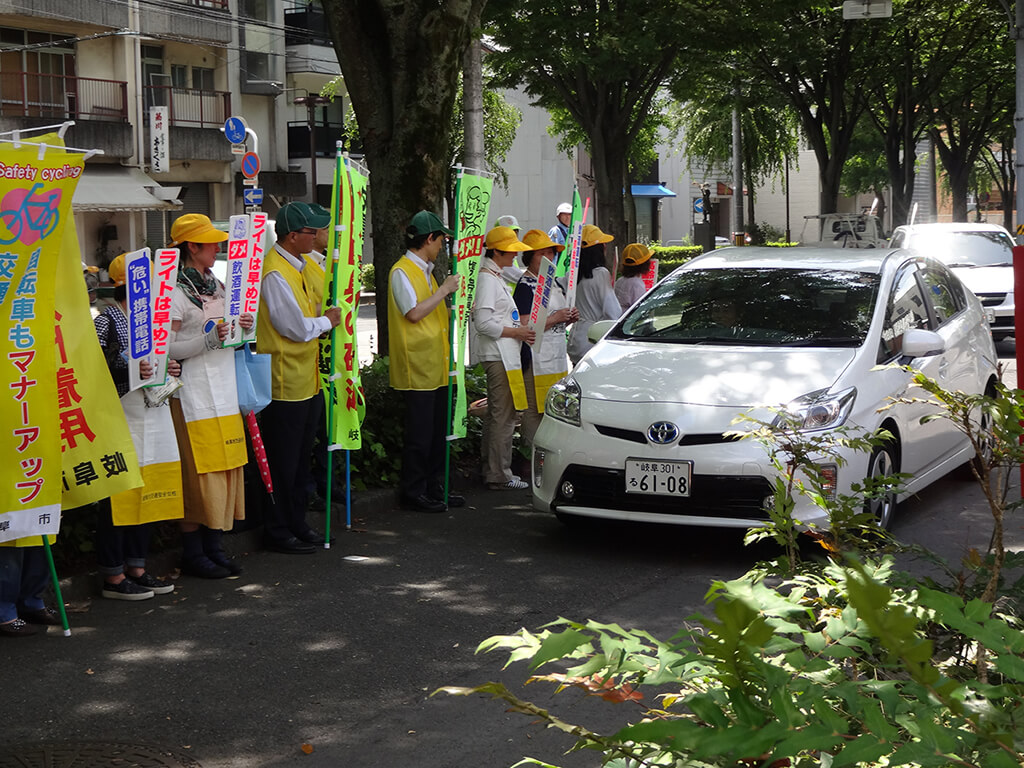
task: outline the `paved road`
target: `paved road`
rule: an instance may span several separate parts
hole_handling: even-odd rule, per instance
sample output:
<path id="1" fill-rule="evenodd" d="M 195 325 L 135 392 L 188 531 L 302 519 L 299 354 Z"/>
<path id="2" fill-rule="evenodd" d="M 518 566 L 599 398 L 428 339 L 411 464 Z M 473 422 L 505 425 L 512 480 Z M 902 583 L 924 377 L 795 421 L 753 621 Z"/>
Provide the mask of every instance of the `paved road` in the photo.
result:
<path id="1" fill-rule="evenodd" d="M 44 637 L 0 641 L 4 669 L 0 713 L 4 733 L 0 765 L 9 746 L 63 739 L 153 744 L 187 754 L 207 768 L 333 767 L 500 768 L 531 754 L 569 767 L 596 766 L 594 755 L 559 755 L 571 742 L 560 734 L 544 731 L 495 702 L 429 696 L 442 685 L 475 685 L 494 678 L 519 687 L 526 673 L 520 664 L 503 673 L 504 656 L 473 654 L 478 643 L 490 635 L 539 626 L 559 616 L 640 626 L 666 637 L 701 606 L 710 580 L 734 578 L 772 550 L 744 548 L 737 532 L 667 527 L 600 527 L 577 532 L 532 509 L 525 495 L 469 488 L 469 506 L 441 516 L 394 510 L 387 496 L 361 496 L 352 532 L 341 532 L 333 549 L 302 558 L 251 551 L 252 535 L 231 537 L 247 571 L 236 581 L 179 580 L 177 593 L 138 603 L 86 599 L 74 606 L 70 639 L 53 629 Z M 894 533 L 905 540 L 923 543 L 955 561 L 973 547 L 985 549 L 989 527 L 980 494 L 970 482 L 948 478 L 901 506 Z M 543 684 L 519 691 L 597 729 L 624 710 L 563 694 L 548 701 Z M 1011 546 L 1024 548 L 1024 529 L 1009 531 Z"/>
<path id="2" fill-rule="evenodd" d="M 139 603 L 96 600 L 77 605 L 70 639 L 53 629 L 44 637 L 3 641 L 4 683 L 0 704 L 5 746 L 56 739 L 100 740 L 155 744 L 189 754 L 207 768 L 266 766 L 472 768 L 510 766 L 525 754 L 547 758 L 568 766 L 594 766 L 593 755 L 558 756 L 570 743 L 559 734 L 543 731 L 494 702 L 428 696 L 439 685 L 474 685 L 495 678 L 519 686 L 524 676 L 522 664 L 503 674 L 501 655 L 475 656 L 475 645 L 490 635 L 537 627 L 558 616 L 643 626 L 666 637 L 699 607 L 710 580 L 734 578 L 771 549 L 744 549 L 736 532 L 681 528 L 603 527 L 576 533 L 530 508 L 526 495 L 470 489 L 470 506 L 440 516 L 393 510 L 387 497 L 363 498 L 352 532 L 342 532 L 332 550 L 299 557 L 252 551 L 241 555 L 247 572 L 237 581 L 207 582 L 184 578 L 175 594 Z M 906 540 L 922 542 L 955 559 L 987 542 L 986 516 L 972 484 L 949 478 L 902 507 L 895 532 Z M 623 710 L 563 694 L 548 703 L 542 684 L 521 692 L 554 706 L 596 728 Z M 244 550 L 253 539 L 242 535 L 231 542 Z M 1010 532 L 1016 546 L 1024 545 L 1024 530 Z M 315 749 L 308 757 L 299 750 L 306 742 Z"/>

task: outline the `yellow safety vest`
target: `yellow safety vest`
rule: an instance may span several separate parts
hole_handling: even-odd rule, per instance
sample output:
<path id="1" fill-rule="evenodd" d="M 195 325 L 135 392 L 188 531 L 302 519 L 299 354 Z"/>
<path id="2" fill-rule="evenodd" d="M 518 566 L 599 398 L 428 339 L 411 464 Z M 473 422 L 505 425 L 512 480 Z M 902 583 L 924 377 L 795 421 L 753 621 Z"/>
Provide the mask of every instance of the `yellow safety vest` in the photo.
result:
<path id="1" fill-rule="evenodd" d="M 266 307 L 261 307 L 257 317 L 257 352 L 271 354 L 272 388 L 271 393 L 274 400 L 295 402 L 305 400 L 315 395 L 319 390 L 319 378 L 317 368 L 318 346 L 315 339 L 305 342 L 297 342 L 281 335 L 274 327 Z M 306 266 L 300 271 L 290 264 L 276 249 L 271 248 L 264 261 L 263 276 L 275 272 L 283 276 L 292 292 L 304 317 L 316 317 L 322 297 L 324 272 L 307 256 L 303 257 Z"/>
<path id="2" fill-rule="evenodd" d="M 390 386 L 399 390 L 433 390 L 447 385 L 449 368 L 449 312 L 446 304 L 443 300 L 430 314 L 416 323 L 410 322 L 401 311 L 395 302 L 390 286 L 395 271 L 399 270 L 406 275 L 416 294 L 417 303 L 422 302 L 439 289 L 432 275 L 429 286 L 424 272 L 406 256 L 402 256 L 389 273 L 388 308 L 389 330 Z"/>

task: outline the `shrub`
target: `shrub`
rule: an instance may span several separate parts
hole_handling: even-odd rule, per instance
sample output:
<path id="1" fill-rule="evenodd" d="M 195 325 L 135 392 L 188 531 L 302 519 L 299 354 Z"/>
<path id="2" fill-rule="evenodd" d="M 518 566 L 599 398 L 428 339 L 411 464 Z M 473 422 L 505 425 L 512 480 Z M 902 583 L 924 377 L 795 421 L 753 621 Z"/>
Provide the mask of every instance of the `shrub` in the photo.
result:
<path id="1" fill-rule="evenodd" d="M 364 292 L 375 292 L 375 269 L 373 263 L 363 263 L 361 266 L 360 277 Z"/>

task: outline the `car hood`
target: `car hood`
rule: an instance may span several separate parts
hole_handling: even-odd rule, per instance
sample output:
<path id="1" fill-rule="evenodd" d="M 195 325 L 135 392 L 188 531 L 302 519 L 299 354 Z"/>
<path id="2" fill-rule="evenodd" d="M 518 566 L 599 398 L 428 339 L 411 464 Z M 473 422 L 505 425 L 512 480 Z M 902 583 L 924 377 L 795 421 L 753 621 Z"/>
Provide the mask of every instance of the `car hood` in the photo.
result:
<path id="1" fill-rule="evenodd" d="M 623 402 L 675 402 L 699 405 L 749 407 L 761 405 L 778 406 L 810 392 L 830 387 L 855 357 L 857 349 L 804 349 L 761 347 L 738 347 L 628 342 L 605 340 L 594 348 L 571 373 L 585 398 Z"/>
<path id="2" fill-rule="evenodd" d="M 1013 266 L 989 266 L 983 267 L 952 268 L 952 271 L 970 291 L 976 294 L 991 293 L 1006 293 L 1012 291 L 1014 286 Z"/>

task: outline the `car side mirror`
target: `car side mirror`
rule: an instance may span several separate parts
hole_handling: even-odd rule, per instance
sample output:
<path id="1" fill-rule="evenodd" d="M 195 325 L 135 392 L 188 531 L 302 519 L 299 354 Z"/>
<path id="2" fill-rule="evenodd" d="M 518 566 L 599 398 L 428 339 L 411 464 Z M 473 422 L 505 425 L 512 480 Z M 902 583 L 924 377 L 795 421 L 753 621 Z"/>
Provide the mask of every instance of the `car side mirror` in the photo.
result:
<path id="1" fill-rule="evenodd" d="M 938 355 L 945 351 L 945 343 L 943 338 L 934 331 L 922 329 L 909 329 L 903 334 L 902 353 L 905 357 L 914 358 Z"/>
<path id="2" fill-rule="evenodd" d="M 588 331 L 588 339 L 591 343 L 595 343 L 605 336 L 610 329 L 615 325 L 617 321 L 611 320 L 601 320 L 592 324 Z"/>

